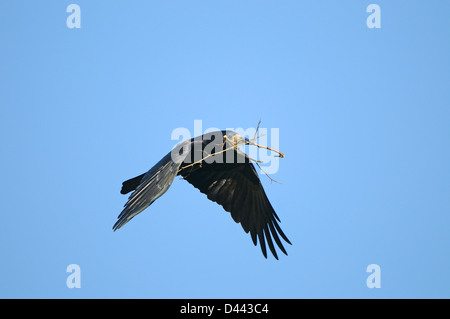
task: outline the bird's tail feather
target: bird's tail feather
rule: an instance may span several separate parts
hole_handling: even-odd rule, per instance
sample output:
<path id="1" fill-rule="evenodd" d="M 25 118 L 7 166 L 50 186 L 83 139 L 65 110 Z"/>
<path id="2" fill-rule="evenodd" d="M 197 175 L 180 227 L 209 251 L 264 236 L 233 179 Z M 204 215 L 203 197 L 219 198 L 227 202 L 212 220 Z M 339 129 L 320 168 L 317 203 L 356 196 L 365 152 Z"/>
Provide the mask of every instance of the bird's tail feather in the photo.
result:
<path id="1" fill-rule="evenodd" d="M 144 177 L 145 173 L 138 176 L 123 182 L 122 184 L 122 188 L 120 192 L 122 194 L 126 194 L 136 189 L 139 184 L 140 184 L 143 177 Z"/>

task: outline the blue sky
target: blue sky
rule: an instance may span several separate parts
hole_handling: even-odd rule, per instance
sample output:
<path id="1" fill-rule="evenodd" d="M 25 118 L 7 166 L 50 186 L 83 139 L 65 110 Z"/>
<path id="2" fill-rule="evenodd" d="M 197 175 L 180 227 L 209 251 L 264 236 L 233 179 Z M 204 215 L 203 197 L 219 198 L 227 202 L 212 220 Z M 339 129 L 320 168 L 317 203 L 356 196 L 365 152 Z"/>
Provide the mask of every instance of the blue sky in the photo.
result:
<path id="1" fill-rule="evenodd" d="M 450 195 L 450 190 L 449 1 L 386 1 L 81 1 L 2 1 L 0 5 L 0 102 L 2 114 L 0 127 L 2 203 L 0 282 L 0 298 L 31 298 L 450 298 Z M 263 128 L 280 128 L 280 150 L 286 155 L 273 177 L 283 184 L 271 183 L 267 177 L 260 176 L 267 194 L 281 220 L 281 227 L 294 245 L 287 245 L 288 256 L 265 259 L 248 234 L 218 205 L 210 201 L 190 184 L 177 178 L 166 194 L 117 232 L 111 229 L 127 198 L 119 193 L 122 181 L 147 171 L 176 144 L 170 138 L 173 130 L 182 127 L 194 130 L 194 120 L 201 120 L 204 128 L 253 128 L 261 118 Z M 66 7 L 73 2 L 81 7 L 81 29 L 68 29 Z M 368 29 L 366 7 L 373 2 L 381 7 L 381 29 Z M 76 263 L 81 269 L 81 288 L 68 289 L 66 267 Z M 366 267 L 376 263 L 381 269 L 381 288 L 368 289 Z"/>

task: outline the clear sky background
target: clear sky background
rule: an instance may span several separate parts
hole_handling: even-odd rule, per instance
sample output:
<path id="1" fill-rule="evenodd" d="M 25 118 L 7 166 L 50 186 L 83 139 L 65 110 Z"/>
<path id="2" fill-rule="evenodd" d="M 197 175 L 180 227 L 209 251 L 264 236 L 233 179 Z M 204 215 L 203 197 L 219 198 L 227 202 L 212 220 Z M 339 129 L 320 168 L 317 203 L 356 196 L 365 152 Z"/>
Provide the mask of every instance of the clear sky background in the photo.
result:
<path id="1" fill-rule="evenodd" d="M 199 1 L 16 1 L 0 1 L 0 144 L 1 150 L 0 297 L 59 298 L 413 298 L 450 297 L 450 67 L 450 1 L 267 1 L 263 0 Z M 294 245 L 286 245 L 289 255 L 265 259 L 239 224 L 235 224 L 229 214 L 188 183 L 177 178 L 167 193 L 118 232 L 111 229 L 127 198 L 119 193 L 123 181 L 148 170 L 175 146 L 170 133 L 179 126 L 193 131 L 194 120 L 202 120 L 203 128 L 254 128 L 260 118 L 262 127 L 280 129 L 280 150 L 286 154 L 273 178 L 283 183 L 271 183 L 266 176 L 260 176 L 267 194 L 281 220 L 281 227 Z M 68 29 L 66 7 L 73 2 L 81 7 L 81 29 Z M 366 7 L 373 2 L 381 7 L 381 29 L 368 29 Z M 77 263 L 81 270 L 81 288 L 68 289 L 66 267 Z M 381 268 L 381 288 L 367 288 L 367 265 L 378 264 Z"/>

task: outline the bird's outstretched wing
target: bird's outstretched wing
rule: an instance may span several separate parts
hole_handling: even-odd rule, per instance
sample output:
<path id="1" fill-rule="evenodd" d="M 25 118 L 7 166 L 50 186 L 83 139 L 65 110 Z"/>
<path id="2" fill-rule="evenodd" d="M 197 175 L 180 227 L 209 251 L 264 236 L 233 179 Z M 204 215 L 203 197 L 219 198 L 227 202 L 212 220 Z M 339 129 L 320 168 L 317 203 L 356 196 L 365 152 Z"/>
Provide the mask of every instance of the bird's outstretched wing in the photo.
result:
<path id="1" fill-rule="evenodd" d="M 154 167 L 144 174 L 129 180 L 123 183 L 122 194 L 131 191 L 129 188 L 135 188 L 135 190 L 130 196 L 118 218 L 117 222 L 113 226 L 114 231 L 120 228 L 135 216 L 141 212 L 166 192 L 171 185 L 178 171 L 180 164 L 173 161 L 171 157 L 171 153 L 169 153 L 158 162 Z"/>
<path id="2" fill-rule="evenodd" d="M 232 217 L 236 223 L 240 223 L 246 233 L 250 232 L 254 244 L 257 245 L 258 238 L 263 255 L 267 258 L 265 239 L 272 253 L 277 260 L 278 258 L 272 239 L 273 238 L 280 249 L 287 255 L 278 234 L 288 243 L 291 244 L 287 237 L 283 232 L 278 224 L 279 219 L 267 197 L 253 164 L 246 159 L 245 163 L 233 162 L 235 163 L 215 163 L 208 164 L 204 163 L 187 166 L 181 165 L 179 175 L 182 175 L 186 180 L 203 193 L 211 200 L 223 206 L 226 211 L 231 213 Z"/>

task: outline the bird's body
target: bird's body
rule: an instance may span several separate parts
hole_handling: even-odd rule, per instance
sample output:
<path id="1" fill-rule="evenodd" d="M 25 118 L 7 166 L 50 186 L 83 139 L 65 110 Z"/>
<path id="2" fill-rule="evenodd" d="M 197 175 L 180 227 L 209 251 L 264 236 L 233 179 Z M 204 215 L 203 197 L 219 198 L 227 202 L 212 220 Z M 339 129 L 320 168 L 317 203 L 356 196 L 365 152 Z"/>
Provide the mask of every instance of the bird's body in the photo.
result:
<path id="1" fill-rule="evenodd" d="M 278 224 L 279 219 L 268 200 L 253 164 L 248 156 L 237 148 L 238 145 L 249 144 L 258 145 L 232 131 L 216 131 L 180 143 L 145 174 L 140 175 L 124 182 L 120 193 L 124 194 L 133 191 L 113 228 L 117 230 L 163 195 L 169 188 L 177 175 L 181 176 L 207 196 L 211 200 L 221 205 L 226 211 L 230 212 L 234 221 L 241 224 L 245 232 L 250 232 L 254 245 L 259 240 L 262 252 L 266 258 L 265 238 L 273 255 L 278 259 L 272 240 L 272 237 L 283 252 L 287 254 L 279 238 L 278 233 L 286 242 L 290 243 Z"/>

